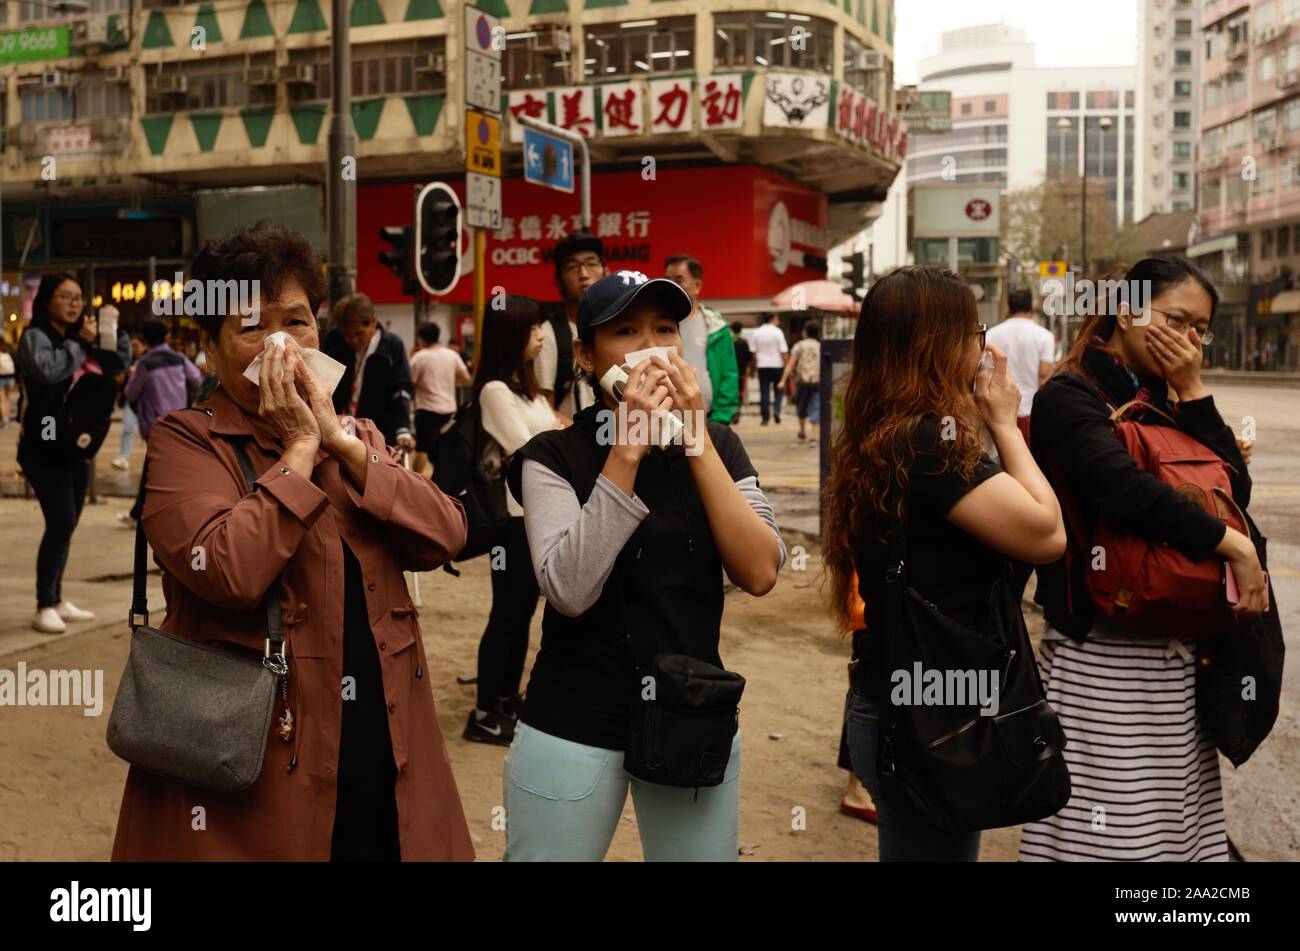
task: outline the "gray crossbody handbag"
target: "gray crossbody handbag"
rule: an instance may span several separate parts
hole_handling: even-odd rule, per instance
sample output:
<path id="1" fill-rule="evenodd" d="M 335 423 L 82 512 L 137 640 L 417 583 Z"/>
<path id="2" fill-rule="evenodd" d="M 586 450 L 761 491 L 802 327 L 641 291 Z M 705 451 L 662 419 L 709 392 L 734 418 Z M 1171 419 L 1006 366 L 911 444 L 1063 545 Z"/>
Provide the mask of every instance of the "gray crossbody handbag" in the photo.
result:
<path id="1" fill-rule="evenodd" d="M 283 688 L 288 672 L 282 629 L 279 577 L 273 582 L 264 597 L 268 633 L 264 657 L 243 656 L 214 648 L 148 626 L 146 545 L 141 520 L 137 518 L 133 600 L 129 620 L 132 630 L 131 647 L 107 729 L 107 744 L 117 756 L 149 772 L 202 789 L 229 792 L 247 789 L 261 773 L 278 687 Z M 256 492 L 256 476 L 242 444 L 234 446 L 250 492 Z M 280 733 L 287 738 L 293 723 L 286 706 Z"/>

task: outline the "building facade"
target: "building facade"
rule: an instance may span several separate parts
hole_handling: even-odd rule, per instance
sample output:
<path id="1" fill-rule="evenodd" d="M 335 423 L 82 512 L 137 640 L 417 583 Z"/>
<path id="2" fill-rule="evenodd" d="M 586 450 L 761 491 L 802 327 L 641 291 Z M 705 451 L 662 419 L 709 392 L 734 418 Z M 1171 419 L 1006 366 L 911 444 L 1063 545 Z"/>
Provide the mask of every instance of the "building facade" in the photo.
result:
<path id="1" fill-rule="evenodd" d="M 1220 364 L 1250 369 L 1300 369 L 1300 297 L 1295 276 L 1300 267 L 1300 57 L 1300 0 L 1209 0 L 1201 11 L 1200 36 L 1204 58 L 1199 178 L 1198 239 L 1187 250 L 1218 284 L 1223 299 L 1214 349 Z"/>
<path id="2" fill-rule="evenodd" d="M 219 0 L 180 4 L 163 0 L 91 0 L 91 14 L 32 16 L 33 3 L 4 3 L 0 28 L 0 80 L 4 81 L 3 222 L 0 235 L 6 269 L 26 252 L 26 268 L 95 264 L 97 293 L 119 284 L 118 302 L 133 306 L 150 255 L 163 273 L 187 260 L 202 239 L 263 215 L 292 220 L 323 244 L 324 182 L 332 68 L 328 0 Z M 703 0 L 480 0 L 480 10 L 500 18 L 505 31 L 501 96 L 505 183 L 522 173 L 519 114 L 535 115 L 585 135 L 598 174 L 657 168 L 634 211 L 693 200 L 695 214 L 709 214 L 688 171 L 742 165 L 753 190 L 770 177 L 818 196 L 821 208 L 814 231 L 792 229 L 794 237 L 822 242 L 807 252 L 812 271 L 823 268 L 830 236 L 858 231 L 867 208 L 882 201 L 906 154 L 906 136 L 893 111 L 893 0 Z M 360 197 L 379 184 L 406 188 L 434 179 L 459 182 L 465 166 L 464 69 L 465 5 L 455 0 L 351 0 L 352 114 L 358 141 L 354 167 Z M 402 305 L 399 281 L 375 273 L 362 258 L 377 227 L 410 222 L 376 218 L 378 204 L 358 197 L 359 272 L 380 304 Z M 544 223 L 557 215 L 571 228 L 577 197 L 549 191 Z M 503 216 L 516 233 L 493 235 L 502 246 L 520 239 L 523 217 L 505 206 Z M 554 228 L 544 228 L 532 247 L 542 256 L 555 242 Z M 765 240 L 761 233 L 736 233 L 742 246 Z M 665 171 L 676 173 L 677 190 L 663 185 Z"/>
<path id="3" fill-rule="evenodd" d="M 1151 214 L 1194 210 L 1196 194 L 1196 147 L 1199 141 L 1201 43 L 1199 33 L 1198 0 L 1139 0 L 1138 57 L 1139 122 L 1136 127 L 1138 152 L 1145 157 L 1146 172 L 1135 180 L 1135 221 L 1144 219 Z"/>
<path id="4" fill-rule="evenodd" d="M 1136 149 L 1135 67 L 1058 67 L 1037 65 L 1034 46 L 1026 40 L 1024 31 L 1004 23 L 944 31 L 939 53 L 920 61 L 918 90 L 950 90 L 952 95 L 952 130 L 947 133 L 910 135 L 906 170 L 909 184 L 940 182 L 998 185 L 1003 191 L 1028 188 L 1054 178 L 1078 178 L 1086 167 L 1089 178 L 1106 195 L 1107 205 L 1118 224 L 1134 219 L 1134 184 L 1140 174 Z"/>

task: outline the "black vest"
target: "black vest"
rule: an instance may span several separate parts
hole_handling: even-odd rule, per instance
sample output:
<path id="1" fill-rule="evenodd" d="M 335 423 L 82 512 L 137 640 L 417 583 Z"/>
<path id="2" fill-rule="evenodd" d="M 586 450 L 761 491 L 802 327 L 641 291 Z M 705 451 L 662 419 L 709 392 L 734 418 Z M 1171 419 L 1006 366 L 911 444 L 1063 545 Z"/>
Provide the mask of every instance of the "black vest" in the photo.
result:
<path id="1" fill-rule="evenodd" d="M 555 405 L 558 408 L 572 388 L 575 381 L 573 337 L 564 304 L 552 302 L 542 305 L 543 316 L 551 325 L 555 336 L 557 351 L 556 373 L 553 390 Z"/>

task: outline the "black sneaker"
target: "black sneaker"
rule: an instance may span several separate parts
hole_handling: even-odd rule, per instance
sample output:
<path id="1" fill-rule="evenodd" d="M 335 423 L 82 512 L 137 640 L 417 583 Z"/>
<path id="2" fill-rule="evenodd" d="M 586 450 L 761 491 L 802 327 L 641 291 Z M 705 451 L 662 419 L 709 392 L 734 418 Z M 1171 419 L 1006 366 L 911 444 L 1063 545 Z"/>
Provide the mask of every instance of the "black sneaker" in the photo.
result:
<path id="1" fill-rule="evenodd" d="M 779 425 L 781 421 L 781 416 L 780 418 L 779 412 L 778 414 L 774 414 L 774 417 L 775 423 Z"/>
<path id="2" fill-rule="evenodd" d="M 510 719 L 498 711 L 490 712 L 480 720 L 475 711 L 471 709 L 463 738 L 468 741 L 508 747 L 512 742 L 514 735 L 514 724 Z"/>
<path id="3" fill-rule="evenodd" d="M 514 723 L 517 723 L 521 716 L 524 708 L 524 698 L 520 695 L 516 695 L 502 699 L 500 703 L 500 710 L 503 715 Z"/>

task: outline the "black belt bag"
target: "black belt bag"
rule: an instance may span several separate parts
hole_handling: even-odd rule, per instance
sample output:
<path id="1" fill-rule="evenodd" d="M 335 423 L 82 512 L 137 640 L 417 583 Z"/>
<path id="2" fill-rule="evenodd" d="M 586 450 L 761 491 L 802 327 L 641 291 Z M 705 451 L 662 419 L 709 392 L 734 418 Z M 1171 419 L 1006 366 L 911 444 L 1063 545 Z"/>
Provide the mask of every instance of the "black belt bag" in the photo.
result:
<path id="1" fill-rule="evenodd" d="M 738 706 L 746 682 L 741 675 L 681 654 L 661 653 L 639 671 L 638 694 L 631 714 L 624 768 L 630 774 L 647 782 L 687 788 L 713 787 L 723 783 L 738 725 Z"/>

